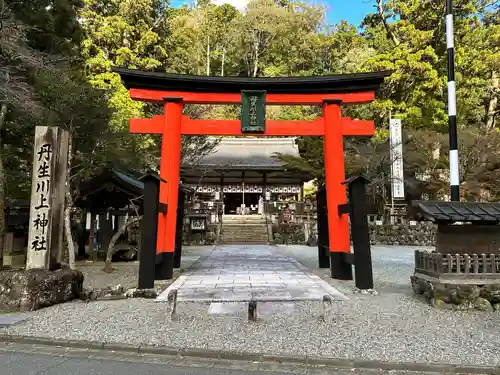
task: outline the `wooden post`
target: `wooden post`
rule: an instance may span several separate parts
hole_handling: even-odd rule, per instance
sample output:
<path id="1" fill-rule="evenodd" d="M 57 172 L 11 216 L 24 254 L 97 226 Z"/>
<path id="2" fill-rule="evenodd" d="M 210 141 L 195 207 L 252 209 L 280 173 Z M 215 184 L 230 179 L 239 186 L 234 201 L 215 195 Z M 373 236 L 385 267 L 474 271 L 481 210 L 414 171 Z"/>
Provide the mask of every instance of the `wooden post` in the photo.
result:
<path id="1" fill-rule="evenodd" d="M 13 263 L 14 238 L 14 233 L 10 232 L 6 232 L 2 237 L 3 237 L 3 265 L 8 266 L 12 265 Z"/>
<path id="2" fill-rule="evenodd" d="M 346 187 L 341 183 L 345 180 L 343 143 L 341 121 L 341 107 L 342 101 L 333 99 L 323 101 L 324 127 L 324 157 L 328 227 L 330 251 L 330 261 L 331 277 L 336 279 L 345 280 L 352 280 L 352 267 L 343 261 L 343 253 L 350 253 L 349 225 L 347 215 L 338 215 L 338 205 L 346 204 Z"/>
<path id="3" fill-rule="evenodd" d="M 141 224 L 141 246 L 139 250 L 140 257 L 139 264 L 139 272 L 138 289 L 148 289 L 154 287 L 156 260 L 157 228 L 158 222 L 158 202 L 160 181 L 157 175 L 147 174 L 141 178 L 144 184 L 143 211 L 143 216 Z"/>
<path id="4" fill-rule="evenodd" d="M 177 211 L 178 191 L 180 176 L 181 127 L 182 123 L 182 98 L 164 98 L 164 103 L 165 121 L 162 142 L 162 149 L 160 165 L 160 178 L 166 182 L 161 181 L 160 188 L 160 193 L 158 233 L 157 262 L 159 265 L 157 278 L 163 280 L 173 278 L 174 253 L 175 247 L 176 227 Z"/>
<path id="5" fill-rule="evenodd" d="M 176 232 L 175 244 L 174 261 L 174 268 L 180 268 L 181 262 L 182 249 L 183 233 L 184 211 L 185 203 L 185 194 L 181 186 L 179 186 L 178 201 L 177 215 Z"/>
<path id="6" fill-rule="evenodd" d="M 317 217 L 318 239 L 318 258 L 319 268 L 330 268 L 330 257 L 328 227 L 327 205 L 326 194 L 326 189 L 324 185 L 319 188 L 316 194 L 317 204 Z"/>
<path id="7" fill-rule="evenodd" d="M 35 135 L 33 161 L 33 170 L 29 230 L 26 269 L 49 269 L 57 266 L 62 260 L 65 196 L 65 186 L 67 174 L 68 149 L 69 133 L 61 128 L 56 127 L 36 126 Z"/>
<path id="8" fill-rule="evenodd" d="M 88 243 L 90 256 L 93 261 L 97 261 L 97 253 L 95 250 L 94 252 L 95 244 L 96 222 L 96 215 L 93 211 L 92 213 L 91 211 L 90 218 L 89 240 Z"/>
<path id="9" fill-rule="evenodd" d="M 80 221 L 80 232 L 78 238 L 78 257 L 83 258 L 87 257 L 86 256 L 85 245 L 86 245 L 88 236 L 87 235 L 86 225 L 87 213 L 87 209 L 83 210 L 82 218 Z"/>
<path id="10" fill-rule="evenodd" d="M 367 210 L 365 186 L 368 181 L 364 176 L 357 176 L 347 179 L 343 184 L 348 185 L 349 195 L 349 209 L 351 224 L 351 229 L 354 253 L 354 263 L 356 287 L 360 289 L 373 289 L 373 278 L 369 229 L 367 215 Z"/>
<path id="11" fill-rule="evenodd" d="M 113 234 L 112 223 L 109 211 L 99 215 L 99 228 L 98 237 L 101 250 L 106 254 L 108 249 L 111 238 Z"/>
<path id="12" fill-rule="evenodd" d="M 0 235 L 0 246 L 1 244 L 0 253 L 0 261 L 4 262 L 3 261 L 3 257 L 5 245 L 6 239 L 6 233 Z M 0 263 L 0 265 L 2 264 L 4 263 Z"/>

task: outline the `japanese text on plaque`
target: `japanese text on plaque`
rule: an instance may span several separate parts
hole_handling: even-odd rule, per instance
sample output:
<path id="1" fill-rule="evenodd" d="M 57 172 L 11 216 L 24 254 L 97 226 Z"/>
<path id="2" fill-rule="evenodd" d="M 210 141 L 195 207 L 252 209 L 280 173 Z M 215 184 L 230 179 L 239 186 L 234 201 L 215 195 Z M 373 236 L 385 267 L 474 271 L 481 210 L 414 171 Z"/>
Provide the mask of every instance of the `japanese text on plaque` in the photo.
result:
<path id="1" fill-rule="evenodd" d="M 258 107 L 257 109 L 258 103 L 258 97 L 256 96 L 250 96 L 249 99 L 249 125 L 253 127 L 258 126 L 257 113 Z"/>

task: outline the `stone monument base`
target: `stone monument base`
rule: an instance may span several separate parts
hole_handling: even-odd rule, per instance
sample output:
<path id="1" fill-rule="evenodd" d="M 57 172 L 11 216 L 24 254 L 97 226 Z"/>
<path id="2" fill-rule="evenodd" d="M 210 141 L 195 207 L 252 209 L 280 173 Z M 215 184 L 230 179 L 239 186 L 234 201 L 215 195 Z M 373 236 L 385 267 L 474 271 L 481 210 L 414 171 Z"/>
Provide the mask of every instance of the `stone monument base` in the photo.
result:
<path id="1" fill-rule="evenodd" d="M 430 280 L 424 275 L 416 275 L 410 277 L 412 288 L 415 294 L 423 296 L 432 306 L 443 309 L 454 310 L 466 310 L 473 309 L 483 311 L 500 311 L 500 283 L 476 284 L 453 284 Z"/>
<path id="2" fill-rule="evenodd" d="M 7 311 L 30 311 L 69 301 L 73 299 L 78 298 L 82 295 L 84 275 L 79 271 L 65 267 L 55 270 L 35 269 L 26 270 L 22 269 L 4 268 L 0 270 L 0 310 Z"/>

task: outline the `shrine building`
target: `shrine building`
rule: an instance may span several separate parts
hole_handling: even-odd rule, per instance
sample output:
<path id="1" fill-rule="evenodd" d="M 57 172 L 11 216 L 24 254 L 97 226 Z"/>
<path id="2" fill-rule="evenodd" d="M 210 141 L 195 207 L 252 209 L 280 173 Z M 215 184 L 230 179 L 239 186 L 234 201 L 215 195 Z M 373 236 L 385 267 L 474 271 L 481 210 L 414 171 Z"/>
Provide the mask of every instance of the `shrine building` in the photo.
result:
<path id="1" fill-rule="evenodd" d="M 203 157 L 195 165 L 182 165 L 181 170 L 181 180 L 184 185 L 195 190 L 199 199 L 205 202 L 221 202 L 224 215 L 263 215 L 266 206 L 273 202 L 293 201 L 297 202 L 303 200 L 304 194 L 304 183 L 314 178 L 308 173 L 292 170 L 288 170 L 284 161 L 279 159 L 279 155 L 300 157 L 298 147 L 295 142 L 295 137 L 266 138 L 254 137 L 236 137 L 234 138 L 222 138 L 211 153 Z"/>

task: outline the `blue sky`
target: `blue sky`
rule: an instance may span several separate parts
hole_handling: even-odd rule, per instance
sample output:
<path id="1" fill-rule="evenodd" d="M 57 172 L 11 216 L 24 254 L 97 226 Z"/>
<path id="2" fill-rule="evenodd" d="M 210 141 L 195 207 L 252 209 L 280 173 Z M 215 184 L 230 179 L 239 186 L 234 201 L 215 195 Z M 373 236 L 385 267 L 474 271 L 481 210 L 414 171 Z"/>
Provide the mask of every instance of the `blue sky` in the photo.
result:
<path id="1" fill-rule="evenodd" d="M 374 8 L 375 0 L 316 0 L 315 3 L 320 3 L 325 5 L 327 9 L 327 21 L 331 24 L 336 23 L 342 20 L 346 20 L 354 25 L 358 26 L 364 17 L 365 14 L 375 12 Z M 239 8 L 243 4 L 247 2 L 247 0 L 216 0 L 215 3 L 222 3 L 227 2 Z M 190 2 L 190 0 L 172 0 L 172 6 L 178 6 Z"/>
<path id="2" fill-rule="evenodd" d="M 375 12 L 375 0 L 326 0 L 322 3 L 327 7 L 327 20 L 329 24 L 337 23 L 342 20 L 346 20 L 351 23 L 357 26 L 360 24 L 366 14 Z"/>

